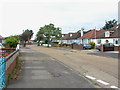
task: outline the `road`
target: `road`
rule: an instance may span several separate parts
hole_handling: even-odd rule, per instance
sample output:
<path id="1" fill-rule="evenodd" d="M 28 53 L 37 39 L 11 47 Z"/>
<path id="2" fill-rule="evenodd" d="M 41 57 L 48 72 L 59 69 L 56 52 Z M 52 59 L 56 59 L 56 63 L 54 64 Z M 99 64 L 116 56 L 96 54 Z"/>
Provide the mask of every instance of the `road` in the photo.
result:
<path id="1" fill-rule="evenodd" d="M 116 58 L 105 57 L 94 55 L 91 54 L 91 55 L 81 51 L 80 53 L 80 51 L 72 50 L 60 49 L 62 50 L 51 48 L 42 47 L 40 46 L 41 47 L 33 46 L 29 46 L 31 47 L 35 50 L 50 56 L 51 57 L 63 63 L 67 66 L 73 69 L 74 70 L 78 71 L 81 75 L 86 76 L 91 76 L 95 78 L 95 82 L 96 80 L 98 83 L 103 85 L 103 87 L 107 87 L 109 88 L 111 86 L 118 86 L 118 59 Z M 100 80 L 107 82 L 103 84 L 103 83 L 97 81 L 101 81 Z"/>
<path id="2" fill-rule="evenodd" d="M 94 83 L 90 81 L 84 77 L 78 72 L 74 70 L 73 70 L 57 60 L 57 59 L 51 57 L 51 56 L 44 54 L 45 51 L 48 50 L 50 50 L 48 48 L 38 47 L 33 46 L 31 47 L 21 48 L 20 51 L 21 55 L 20 56 L 20 60 L 24 60 L 24 64 L 23 68 L 18 80 L 11 80 L 9 83 L 8 89 L 9 88 L 94 88 L 99 86 L 92 84 Z M 55 52 L 55 54 L 60 54 L 56 52 Z M 50 49 L 51 50 L 55 51 L 54 50 L 54 49 Z M 50 53 L 49 51 L 47 52 Z M 61 59 L 63 59 L 62 57 Z"/>

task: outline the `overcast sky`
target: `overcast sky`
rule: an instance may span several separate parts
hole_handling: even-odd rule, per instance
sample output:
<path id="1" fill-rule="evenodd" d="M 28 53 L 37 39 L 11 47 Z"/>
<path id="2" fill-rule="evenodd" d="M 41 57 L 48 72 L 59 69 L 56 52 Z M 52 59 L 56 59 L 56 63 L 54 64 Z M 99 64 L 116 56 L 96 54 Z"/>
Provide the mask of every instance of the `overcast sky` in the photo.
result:
<path id="1" fill-rule="evenodd" d="M 40 27 L 45 26 L 43 25 L 51 23 L 55 24 L 56 27 L 61 27 L 62 29 L 62 33 L 75 32 L 81 29 L 81 28 L 85 28 L 85 30 L 94 29 L 95 27 L 98 29 L 104 26 L 106 20 L 118 19 L 118 1 L 120 0 L 1 0 L 0 7 L 0 35 L 2 35 L 4 37 L 17 34 L 21 34 L 25 29 L 30 29 L 34 31 L 34 38 L 37 31 L 38 31 Z"/>

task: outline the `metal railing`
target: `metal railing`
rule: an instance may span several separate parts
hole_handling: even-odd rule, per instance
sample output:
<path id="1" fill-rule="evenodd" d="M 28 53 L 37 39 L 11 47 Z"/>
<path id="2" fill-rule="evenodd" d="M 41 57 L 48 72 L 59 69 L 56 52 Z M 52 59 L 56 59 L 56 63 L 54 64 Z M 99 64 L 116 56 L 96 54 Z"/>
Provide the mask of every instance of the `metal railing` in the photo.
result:
<path id="1" fill-rule="evenodd" d="M 5 59 L 6 58 L 2 57 L 0 59 L 0 90 L 2 90 L 2 88 L 4 88 L 6 84 L 6 64 Z"/>

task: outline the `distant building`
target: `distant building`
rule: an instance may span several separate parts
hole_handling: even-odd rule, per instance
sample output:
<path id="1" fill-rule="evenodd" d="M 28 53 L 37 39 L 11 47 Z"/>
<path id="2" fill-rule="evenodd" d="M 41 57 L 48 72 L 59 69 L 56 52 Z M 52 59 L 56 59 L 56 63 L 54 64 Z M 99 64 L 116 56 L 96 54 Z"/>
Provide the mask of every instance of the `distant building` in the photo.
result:
<path id="1" fill-rule="evenodd" d="M 0 43 L 3 43 L 1 44 L 5 43 L 5 38 L 0 35 Z"/>

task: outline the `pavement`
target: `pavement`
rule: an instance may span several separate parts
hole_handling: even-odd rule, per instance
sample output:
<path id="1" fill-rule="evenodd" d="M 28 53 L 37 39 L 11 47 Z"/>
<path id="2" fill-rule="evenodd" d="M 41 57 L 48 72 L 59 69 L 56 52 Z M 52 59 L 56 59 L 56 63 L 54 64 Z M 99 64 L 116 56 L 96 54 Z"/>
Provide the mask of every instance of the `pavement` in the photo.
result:
<path id="1" fill-rule="evenodd" d="M 20 56 L 20 60 L 24 60 L 24 65 L 21 73 L 18 80 L 11 80 L 9 84 L 8 88 L 94 88 L 98 86 L 93 85 L 93 83 L 86 78 L 84 77 L 78 72 L 72 69 L 59 61 L 52 57 L 48 55 L 42 53 L 40 49 L 34 49 L 34 47 L 28 47 L 26 48 L 21 48 L 20 50 L 21 54 Z"/>

